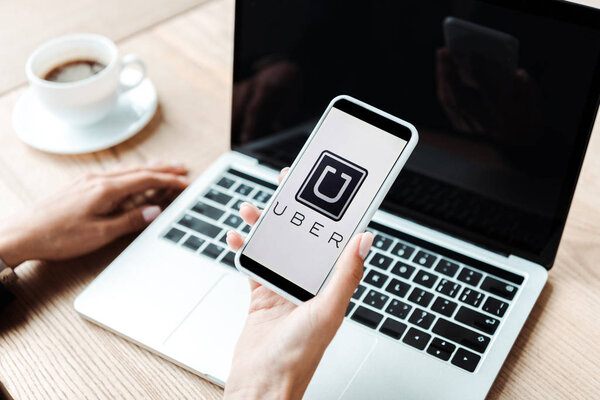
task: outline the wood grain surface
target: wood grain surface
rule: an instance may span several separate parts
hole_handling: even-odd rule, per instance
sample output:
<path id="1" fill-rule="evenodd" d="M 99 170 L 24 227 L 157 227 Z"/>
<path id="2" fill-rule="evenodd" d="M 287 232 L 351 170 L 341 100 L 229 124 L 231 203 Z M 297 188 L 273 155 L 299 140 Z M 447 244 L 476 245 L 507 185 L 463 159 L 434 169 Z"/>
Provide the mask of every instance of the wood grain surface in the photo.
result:
<path id="1" fill-rule="evenodd" d="M 204 3 L 195 0 L 65 1 L 4 0 L 0 5 L 0 218 L 30 205 L 83 172 L 110 168 L 117 164 L 159 159 L 184 161 L 190 168 L 192 179 L 228 148 L 228 140 L 233 30 L 233 0 L 210 0 Z M 18 268 L 17 302 L 0 316 L 0 380 L 15 399 L 143 398 L 162 399 L 188 398 L 215 399 L 223 396 L 220 388 L 78 317 L 73 308 L 73 299 L 133 239 L 129 236 L 98 252 L 72 261 L 57 263 L 28 263 Z M 159 111 L 147 128 L 129 141 L 106 151 L 80 156 L 54 156 L 31 149 L 17 139 L 11 127 L 11 112 L 18 98 L 26 88 L 23 67 L 28 53 L 41 42 L 59 34 L 82 30 L 103 33 L 116 40 L 122 53 L 135 52 L 147 63 L 149 75 L 157 87 L 160 101 Z M 596 127 L 587 155 L 555 265 L 545 288 L 489 395 L 489 399 L 588 399 L 600 397 L 600 218 L 600 135 Z"/>

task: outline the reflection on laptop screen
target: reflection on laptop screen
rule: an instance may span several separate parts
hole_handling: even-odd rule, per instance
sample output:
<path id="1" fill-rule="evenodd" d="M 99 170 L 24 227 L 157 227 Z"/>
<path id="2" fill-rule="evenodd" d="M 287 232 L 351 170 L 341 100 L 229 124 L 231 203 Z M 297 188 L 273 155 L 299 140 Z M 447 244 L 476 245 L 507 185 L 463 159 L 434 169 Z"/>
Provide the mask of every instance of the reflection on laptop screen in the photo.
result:
<path id="1" fill-rule="evenodd" d="M 414 123 L 420 133 L 420 143 L 383 205 L 386 210 L 502 252 L 522 255 L 548 266 L 552 263 L 595 114 L 599 90 L 597 74 L 600 49 L 600 31 L 583 13 L 597 14 L 591 9 L 557 20 L 547 9 L 569 6 L 557 2 L 477 1 L 299 1 L 264 0 L 237 2 L 233 103 L 232 148 L 251 154 L 278 168 L 291 163 L 329 101 L 338 94 L 348 94 Z"/>

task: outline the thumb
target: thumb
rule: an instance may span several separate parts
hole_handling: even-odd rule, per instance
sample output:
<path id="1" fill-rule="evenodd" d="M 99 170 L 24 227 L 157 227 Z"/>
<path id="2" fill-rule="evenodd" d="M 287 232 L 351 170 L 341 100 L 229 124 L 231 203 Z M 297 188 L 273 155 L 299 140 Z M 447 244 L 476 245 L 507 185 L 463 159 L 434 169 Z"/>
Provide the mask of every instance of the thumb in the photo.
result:
<path id="1" fill-rule="evenodd" d="M 323 302 L 323 306 L 327 307 L 332 314 L 328 315 L 343 317 L 349 302 L 356 288 L 362 279 L 364 267 L 364 261 L 371 247 L 373 240 L 373 234 L 369 232 L 365 232 L 354 237 L 349 242 L 337 261 L 335 269 L 331 278 L 326 287 L 320 296 Z"/>
<path id="2" fill-rule="evenodd" d="M 129 233 L 141 231 L 150 224 L 153 220 L 157 218 L 161 211 L 161 207 L 154 205 L 145 205 L 127 211 L 117 216 L 106 222 L 107 226 L 108 235 L 113 238 L 116 238 Z"/>

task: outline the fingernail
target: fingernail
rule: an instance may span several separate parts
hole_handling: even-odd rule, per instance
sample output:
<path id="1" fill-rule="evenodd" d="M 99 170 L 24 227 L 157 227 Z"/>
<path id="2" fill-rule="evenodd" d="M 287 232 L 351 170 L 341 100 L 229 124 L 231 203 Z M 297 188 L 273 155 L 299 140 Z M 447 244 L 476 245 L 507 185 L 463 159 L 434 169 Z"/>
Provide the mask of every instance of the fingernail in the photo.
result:
<path id="1" fill-rule="evenodd" d="M 243 208 L 253 208 L 253 207 L 250 203 L 246 202 L 243 202 L 240 206 L 240 211 Z"/>
<path id="2" fill-rule="evenodd" d="M 286 173 L 288 172 L 290 168 L 288 167 L 283 168 L 280 172 L 280 175 L 288 174 Z"/>
<path id="3" fill-rule="evenodd" d="M 177 176 L 176 179 L 177 179 L 183 183 L 188 184 L 189 184 L 189 181 L 187 177 L 183 176 Z"/>
<path id="4" fill-rule="evenodd" d="M 153 159 L 149 161 L 148 160 L 148 165 L 153 166 L 157 166 L 162 165 L 164 164 L 162 160 L 157 159 Z"/>
<path id="5" fill-rule="evenodd" d="M 367 256 L 372 245 L 373 241 L 374 238 L 372 233 L 367 231 L 368 232 L 366 232 L 362 234 L 359 246 L 358 252 L 360 257 L 364 260 Z"/>
<path id="6" fill-rule="evenodd" d="M 178 161 L 170 163 L 171 167 L 178 169 L 184 169 L 185 167 L 184 163 Z"/>
<path id="7" fill-rule="evenodd" d="M 144 220 L 146 223 L 150 223 L 156 219 L 161 212 L 161 208 L 158 206 L 151 206 L 144 208 L 142 211 L 142 216 Z"/>

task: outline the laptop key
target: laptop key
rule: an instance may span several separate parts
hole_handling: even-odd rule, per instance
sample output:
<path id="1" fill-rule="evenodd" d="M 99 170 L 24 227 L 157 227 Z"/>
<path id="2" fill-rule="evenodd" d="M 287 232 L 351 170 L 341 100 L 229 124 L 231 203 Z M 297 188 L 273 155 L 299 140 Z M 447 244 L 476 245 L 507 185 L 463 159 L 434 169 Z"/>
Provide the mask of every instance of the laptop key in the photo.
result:
<path id="1" fill-rule="evenodd" d="M 480 305 L 484 298 L 484 294 L 475 290 L 465 287 L 459 296 L 459 300 L 476 308 Z"/>
<path id="2" fill-rule="evenodd" d="M 463 268 L 457 279 L 461 281 L 469 284 L 475 286 L 477 286 L 483 275 L 480 273 L 465 267 L 466 268 Z"/>
<path id="3" fill-rule="evenodd" d="M 194 251 L 198 250 L 205 241 L 204 239 L 201 239 L 193 235 L 190 235 L 185 241 L 182 245 L 185 247 L 190 249 Z"/>
<path id="4" fill-rule="evenodd" d="M 458 304 L 449 300 L 448 300 L 438 296 L 431 307 L 432 310 L 441 314 L 445 316 L 450 317 L 456 308 Z"/>
<path id="5" fill-rule="evenodd" d="M 400 281 L 396 279 L 392 279 L 390 283 L 388 285 L 385 290 L 390 293 L 395 295 L 396 296 L 400 297 L 404 297 L 410 288 L 411 286 L 408 284 L 404 282 Z"/>
<path id="6" fill-rule="evenodd" d="M 481 358 L 480 356 L 476 354 L 466 350 L 462 348 L 459 348 L 453 358 L 451 363 L 457 366 L 470 372 L 474 372 Z"/>
<path id="7" fill-rule="evenodd" d="M 516 294 L 517 288 L 513 285 L 502 282 L 496 279 L 491 277 L 486 277 L 480 287 L 483 290 L 487 291 L 500 297 L 504 298 L 508 300 L 512 300 Z"/>
<path id="8" fill-rule="evenodd" d="M 412 308 L 412 306 L 398 300 L 392 299 L 385 312 L 390 314 L 401 319 L 405 319 L 408 314 Z"/>
<path id="9" fill-rule="evenodd" d="M 373 269 L 372 268 L 364 279 L 364 283 L 365 282 L 377 287 L 377 288 L 381 288 L 384 284 L 388 278 L 386 275 L 379 272 Z"/>
<path id="10" fill-rule="evenodd" d="M 436 259 L 436 256 L 433 255 L 424 251 L 419 251 L 415 256 L 413 260 L 413 262 L 420 265 L 428 268 L 432 266 Z"/>
<path id="11" fill-rule="evenodd" d="M 223 249 L 222 247 L 216 245 L 211 243 L 210 245 L 209 243 L 201 253 L 205 255 L 215 259 L 222 253 Z"/>
<path id="12" fill-rule="evenodd" d="M 185 232 L 182 231 L 176 228 L 171 228 L 163 237 L 175 243 L 177 243 L 185 236 Z"/>
<path id="13" fill-rule="evenodd" d="M 366 289 L 366 287 L 362 285 L 358 285 L 353 294 L 352 298 L 356 299 L 360 299 L 360 298 Z"/>
<path id="14" fill-rule="evenodd" d="M 247 224 L 244 224 L 243 229 L 242 227 L 242 232 L 246 233 L 246 234 L 250 232 L 251 230 L 251 226 Z"/>
<path id="15" fill-rule="evenodd" d="M 490 342 L 490 338 L 484 335 L 454 323 L 443 318 L 439 318 L 433 327 L 432 332 L 449 340 L 462 345 L 480 353 L 484 352 Z"/>
<path id="16" fill-rule="evenodd" d="M 392 253 L 400 257 L 408 260 L 415 250 L 414 247 L 401 243 L 397 243 L 394 247 L 392 251 Z"/>
<path id="17" fill-rule="evenodd" d="M 407 279 L 409 279 L 415 269 L 415 267 L 404 264 L 400 262 L 397 262 L 393 268 L 392 273 L 400 277 Z"/>
<path id="18" fill-rule="evenodd" d="M 386 335 L 391 337 L 395 339 L 400 339 L 407 327 L 407 325 L 405 324 L 390 318 L 386 318 L 386 319 L 380 328 L 379 331 Z"/>
<path id="19" fill-rule="evenodd" d="M 204 235 L 209 237 L 214 238 L 219 235 L 222 229 L 216 226 L 202 220 L 198 219 L 186 214 L 179 220 L 178 224 L 193 230 Z"/>
<path id="20" fill-rule="evenodd" d="M 489 296 L 482 308 L 485 311 L 492 314 L 502 318 L 505 313 L 506 309 L 508 308 L 508 304 Z"/>
<path id="21" fill-rule="evenodd" d="M 432 341 L 427 350 L 427 354 L 428 353 L 432 355 L 445 361 L 449 360 L 451 355 L 454 351 L 456 347 L 455 345 L 444 340 L 436 337 Z"/>
<path id="22" fill-rule="evenodd" d="M 241 210 L 240 209 L 241 203 L 242 205 L 245 201 L 241 199 L 237 199 L 231 207 L 233 209 L 237 211 Z"/>
<path id="23" fill-rule="evenodd" d="M 235 253 L 231 251 L 228 251 L 226 255 L 220 260 L 221 262 L 222 263 L 227 265 L 233 268 L 235 268 L 235 263 L 234 261 L 235 257 Z"/>
<path id="24" fill-rule="evenodd" d="M 212 219 L 217 220 L 226 212 L 215 207 L 209 205 L 202 202 L 197 202 L 192 209 L 192 211 L 205 216 Z"/>
<path id="25" fill-rule="evenodd" d="M 431 337 L 432 336 L 422 331 L 415 328 L 410 328 L 406 335 L 404 337 L 403 342 L 412 346 L 420 350 L 426 349 L 425 348 Z"/>
<path id="26" fill-rule="evenodd" d="M 378 234 L 374 237 L 373 246 L 377 248 L 385 251 L 386 250 L 390 247 L 393 242 L 393 240 L 382 235 Z"/>
<path id="27" fill-rule="evenodd" d="M 363 300 L 363 302 L 375 308 L 379 309 L 383 308 L 383 307 L 389 298 L 389 296 L 380 293 L 374 290 L 370 290 Z"/>
<path id="28" fill-rule="evenodd" d="M 351 312 L 355 306 L 355 303 L 350 301 L 347 307 L 345 312 L 345 316 L 348 316 Z"/>
<path id="29" fill-rule="evenodd" d="M 436 291 L 452 298 L 454 298 L 457 294 L 461 287 L 462 286 L 458 284 L 450 281 L 446 279 L 442 279 L 436 288 Z"/>
<path id="30" fill-rule="evenodd" d="M 218 185 L 228 189 L 229 188 L 235 183 L 235 180 L 226 177 L 222 177 L 217 184 Z"/>
<path id="31" fill-rule="evenodd" d="M 499 325 L 500 321 L 492 317 L 487 316 L 479 312 L 475 311 L 463 306 L 459 310 L 455 317 L 456 320 L 490 335 L 494 334 Z"/>
<path id="32" fill-rule="evenodd" d="M 389 268 L 393 260 L 389 257 L 375 251 L 369 262 L 369 264 L 370 264 L 381 269 L 386 270 Z"/>
<path id="33" fill-rule="evenodd" d="M 428 329 L 431 325 L 435 319 L 435 315 L 418 308 L 415 308 L 408 321 L 419 327 L 424 329 Z"/>
<path id="34" fill-rule="evenodd" d="M 351 319 L 364 325 L 374 329 L 378 326 L 383 317 L 383 315 L 360 305 L 356 310 L 351 317 Z"/>
<path id="35" fill-rule="evenodd" d="M 237 228 L 239 226 L 243 223 L 243 219 L 240 216 L 232 214 L 229 214 L 225 220 L 223 222 L 224 224 L 229 226 L 233 228 Z"/>
<path id="36" fill-rule="evenodd" d="M 435 268 L 435 271 L 439 272 L 450 277 L 454 277 L 459 267 L 459 265 L 458 264 L 445 259 L 440 259 Z"/>
<path id="37" fill-rule="evenodd" d="M 226 245 L 228 245 L 226 240 L 227 236 L 227 232 L 226 230 L 220 238 L 220 239 L 218 240 Z"/>
<path id="38" fill-rule="evenodd" d="M 408 300 L 421 306 L 425 308 L 428 307 L 429 304 L 433 298 L 433 294 L 430 293 L 426 291 L 415 287 L 408 298 Z"/>
<path id="39" fill-rule="evenodd" d="M 232 196 L 226 194 L 219 191 L 215 189 L 211 189 L 203 196 L 205 197 L 216 202 L 224 205 L 228 203 L 232 198 Z"/>
<path id="40" fill-rule="evenodd" d="M 428 288 L 432 288 L 437 279 L 436 275 L 425 271 L 425 270 L 420 269 L 413 280 L 414 282 L 424 286 Z"/>
<path id="41" fill-rule="evenodd" d="M 250 194 L 254 188 L 255 187 L 242 183 L 235 189 L 235 192 L 240 194 L 246 196 Z"/>
<path id="42" fill-rule="evenodd" d="M 271 196 L 272 195 L 264 191 L 261 190 L 257 192 L 253 198 L 255 200 L 261 203 L 266 203 L 270 200 Z"/>

